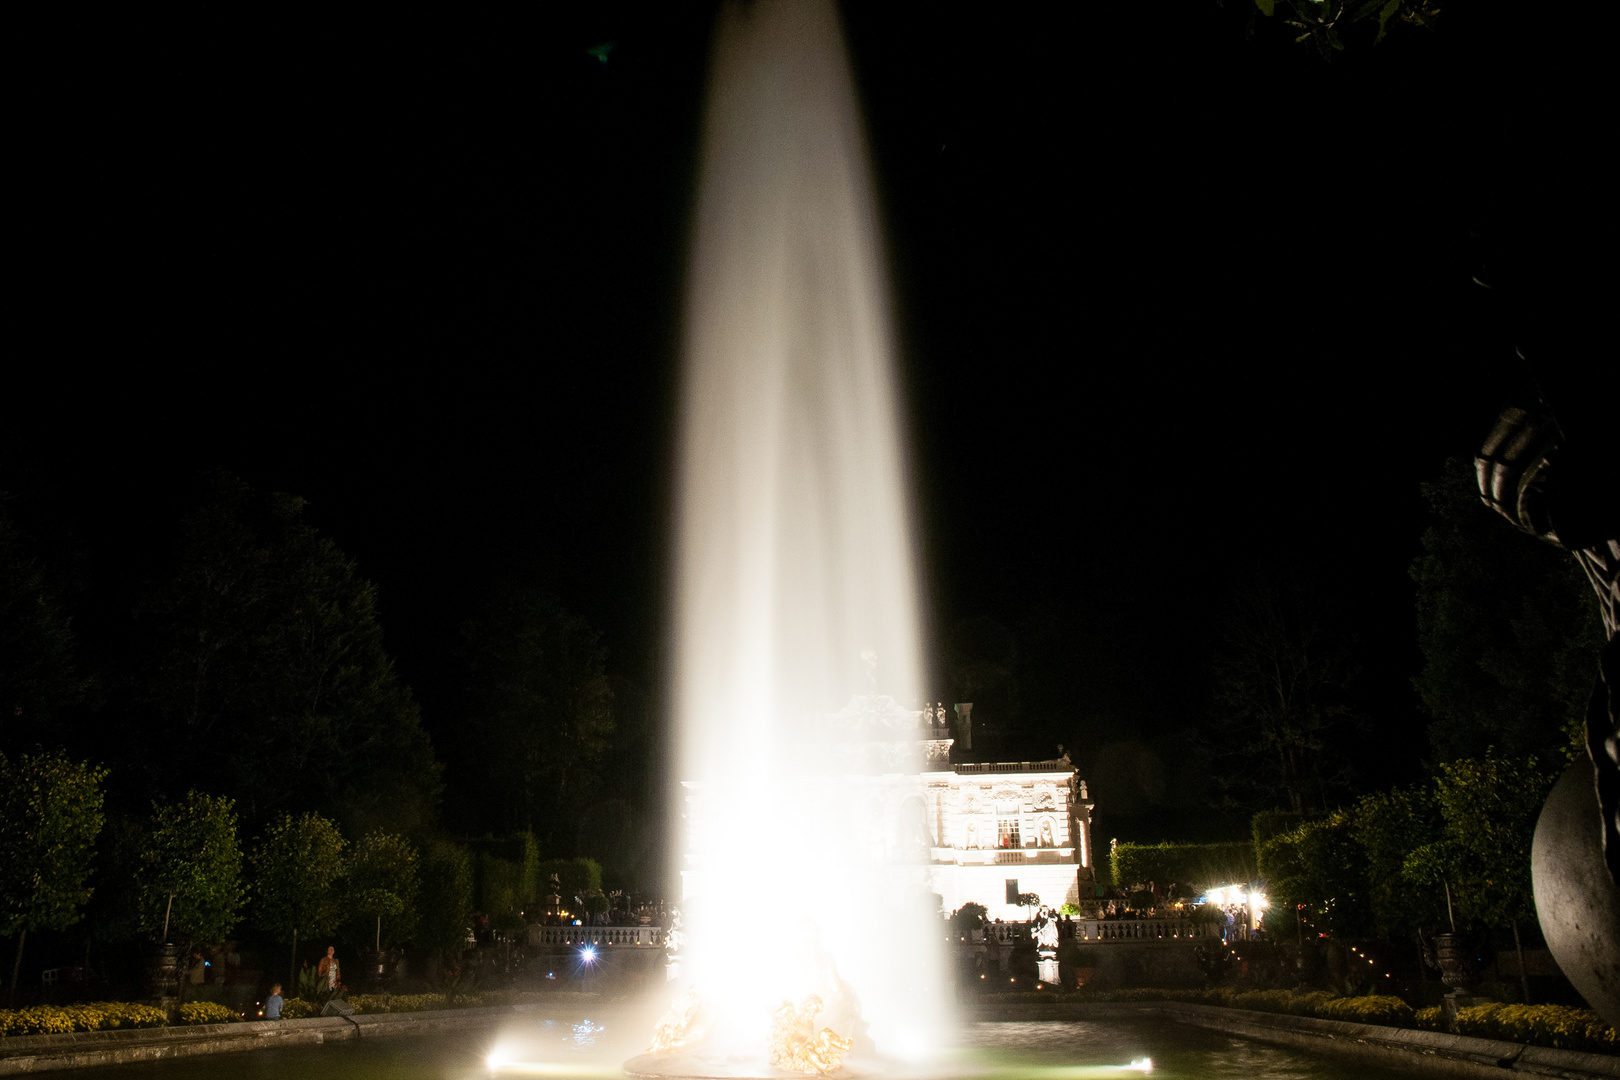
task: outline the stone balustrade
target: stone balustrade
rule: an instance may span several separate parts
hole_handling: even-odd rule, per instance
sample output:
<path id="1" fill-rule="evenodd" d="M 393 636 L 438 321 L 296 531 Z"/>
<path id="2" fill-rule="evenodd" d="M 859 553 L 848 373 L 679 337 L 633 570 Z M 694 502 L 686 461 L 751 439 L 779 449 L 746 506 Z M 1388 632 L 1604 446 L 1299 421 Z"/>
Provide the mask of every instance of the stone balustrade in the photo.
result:
<path id="1" fill-rule="evenodd" d="M 1053 759 L 1041 761 L 978 763 L 967 763 L 955 765 L 954 770 L 958 775 L 1042 772 L 1074 772 L 1073 766 L 1064 764 L 1061 760 Z"/>
<path id="2" fill-rule="evenodd" d="M 557 947 L 595 945 L 623 947 L 658 948 L 663 946 L 664 929 L 657 926 L 560 926 L 534 924 L 528 927 L 528 941 L 529 945 Z"/>
<path id="3" fill-rule="evenodd" d="M 1104 943 L 1112 941 L 1181 941 L 1204 938 L 1220 939 L 1222 928 L 1213 922 L 1198 922 L 1182 918 L 1151 918 L 1147 919 L 1109 919 L 1105 920 L 1077 919 L 1072 922 L 1074 940 L 1081 942 Z"/>

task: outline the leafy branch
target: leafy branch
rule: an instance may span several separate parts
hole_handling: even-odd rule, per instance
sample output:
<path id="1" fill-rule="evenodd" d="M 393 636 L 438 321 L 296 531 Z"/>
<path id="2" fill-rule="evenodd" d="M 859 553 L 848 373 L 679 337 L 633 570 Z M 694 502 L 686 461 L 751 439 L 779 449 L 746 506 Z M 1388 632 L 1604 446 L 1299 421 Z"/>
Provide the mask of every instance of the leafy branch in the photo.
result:
<path id="1" fill-rule="evenodd" d="M 1435 30 L 1441 12 L 1438 0 L 1283 0 L 1283 21 L 1296 32 L 1295 44 L 1313 44 L 1324 60 L 1330 60 L 1335 52 L 1346 51 L 1344 35 L 1352 26 L 1376 19 L 1377 30 L 1373 45 L 1384 40 L 1393 21 Z M 1277 16 L 1278 0 L 1254 0 L 1256 11 L 1269 18 Z"/>

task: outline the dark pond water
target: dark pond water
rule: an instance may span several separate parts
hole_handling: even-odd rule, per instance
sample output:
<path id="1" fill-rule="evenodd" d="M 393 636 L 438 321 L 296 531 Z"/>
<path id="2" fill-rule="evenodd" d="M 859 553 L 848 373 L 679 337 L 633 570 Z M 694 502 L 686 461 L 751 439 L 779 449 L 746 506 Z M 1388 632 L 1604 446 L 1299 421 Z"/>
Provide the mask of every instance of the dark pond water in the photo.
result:
<path id="1" fill-rule="evenodd" d="M 45 1074 L 65 1080 L 196 1080 L 224 1077 L 236 1080 L 487 1080 L 495 1077 L 539 1076 L 585 1080 L 625 1076 L 618 1065 L 641 1050 L 647 1028 L 639 1017 L 621 1024 L 610 1017 L 536 1020 L 503 1029 L 277 1049 Z M 976 1023 L 963 1026 L 961 1042 L 944 1064 L 930 1071 L 930 1077 L 990 1080 L 1079 1080 L 1083 1078 L 1143 1076 L 1142 1060 L 1151 1060 L 1150 1076 L 1166 1080 L 1407 1080 L 1426 1073 L 1381 1069 L 1348 1059 L 1317 1057 L 1171 1023 L 1055 1021 L 1023 1023 Z M 491 1053 L 505 1055 L 510 1065 L 493 1073 L 488 1065 Z"/>

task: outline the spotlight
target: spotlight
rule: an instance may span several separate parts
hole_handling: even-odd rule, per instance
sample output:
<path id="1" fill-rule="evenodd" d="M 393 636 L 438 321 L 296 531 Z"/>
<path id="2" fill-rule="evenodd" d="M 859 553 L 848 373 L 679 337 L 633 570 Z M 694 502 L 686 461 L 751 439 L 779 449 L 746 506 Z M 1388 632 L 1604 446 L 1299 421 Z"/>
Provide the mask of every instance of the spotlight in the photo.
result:
<path id="1" fill-rule="evenodd" d="M 588 965 L 594 962 L 598 956 L 594 946 L 587 946 L 581 950 L 580 956 L 583 962 Z"/>

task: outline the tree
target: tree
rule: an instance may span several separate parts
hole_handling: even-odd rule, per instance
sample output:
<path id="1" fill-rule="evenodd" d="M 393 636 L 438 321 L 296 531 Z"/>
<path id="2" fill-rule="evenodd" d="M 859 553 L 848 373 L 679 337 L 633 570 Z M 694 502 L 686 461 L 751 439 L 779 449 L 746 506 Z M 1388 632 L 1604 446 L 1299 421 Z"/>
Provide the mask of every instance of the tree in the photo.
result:
<path id="1" fill-rule="evenodd" d="M 466 763 L 489 802 L 488 819 L 498 832 L 533 831 L 547 852 L 566 852 L 572 845 L 579 819 L 599 793 L 608 741 L 615 729 L 612 689 L 605 671 L 606 655 L 598 633 L 581 619 L 567 612 L 553 596 L 518 590 L 488 609 L 465 629 L 472 676 L 477 757 Z"/>
<path id="2" fill-rule="evenodd" d="M 462 948 L 470 929 L 473 907 L 473 870 L 466 849 L 448 840 L 431 839 L 424 844 L 421 852 L 419 901 L 420 915 L 417 930 L 417 943 L 431 952 L 451 952 Z"/>
<path id="3" fill-rule="evenodd" d="M 1490 754 L 1483 758 L 1442 763 L 1435 778 L 1435 795 L 1443 823 L 1440 838 L 1414 851 L 1404 864 L 1408 878 L 1421 884 L 1446 884 L 1456 913 L 1499 929 L 1513 928 L 1517 935 L 1517 923 L 1535 916 L 1530 857 L 1536 821 L 1557 774 L 1534 757 L 1512 758 Z"/>
<path id="4" fill-rule="evenodd" d="M 296 968 L 297 944 L 300 935 L 307 941 L 332 933 L 341 918 L 339 883 L 344 870 L 344 851 L 346 844 L 335 823 L 317 814 L 305 813 L 296 817 L 285 813 L 273 821 L 262 837 L 256 840 L 251 854 L 253 903 L 251 909 L 255 925 L 276 940 L 291 940 L 291 966 Z M 289 984 L 294 976 L 290 967 Z"/>
<path id="5" fill-rule="evenodd" d="M 987 920 L 988 909 L 984 905 L 973 902 L 968 902 L 954 912 L 948 919 L 952 929 L 963 937 L 973 931 L 982 929 Z"/>
<path id="6" fill-rule="evenodd" d="M 1222 622 L 1213 665 L 1214 696 L 1212 752 L 1223 762 L 1216 774 L 1229 802 L 1260 807 L 1282 798 L 1296 815 L 1312 805 L 1327 809 L 1327 787 L 1342 784 L 1344 777 L 1334 763 L 1336 737 L 1355 718 L 1348 695 L 1358 670 L 1349 640 L 1334 628 L 1332 608 L 1314 580 L 1301 571 L 1286 571 L 1266 576 L 1251 576 L 1235 590 Z"/>
<path id="7" fill-rule="evenodd" d="M 1346 49 L 1346 36 L 1366 36 L 1374 45 L 1384 40 L 1391 27 L 1403 23 L 1434 30 L 1440 15 L 1440 0 L 1280 0 L 1254 0 L 1254 7 L 1249 12 L 1248 34 L 1253 35 L 1255 13 L 1272 18 L 1281 9 L 1282 19 L 1297 43 L 1314 45 L 1322 59 L 1327 60 Z"/>
<path id="8" fill-rule="evenodd" d="M 1418 887 L 1403 871 L 1407 858 L 1416 850 L 1437 839 L 1441 828 L 1439 808 L 1431 789 L 1423 786 L 1370 794 L 1358 800 L 1351 812 L 1351 835 L 1364 851 L 1367 871 L 1367 891 L 1374 932 L 1385 939 L 1410 939 L 1424 928 L 1433 926 L 1441 912 L 1434 889 Z"/>
<path id="9" fill-rule="evenodd" d="M 439 770 L 412 695 L 398 680 L 382 641 L 375 589 L 328 539 L 300 520 L 304 500 L 280 493 L 263 497 L 232 477 L 214 476 L 204 505 L 184 520 L 172 575 L 148 596 L 139 613 L 148 646 L 143 691 L 163 737 L 152 742 L 151 768 L 160 788 L 172 786 L 176 750 L 239 802 L 251 821 L 265 822 L 281 811 L 315 810 L 345 823 L 355 832 L 382 824 L 414 826 L 432 818 L 439 790 Z"/>
<path id="10" fill-rule="evenodd" d="M 1417 587 L 1418 638 L 1425 662 L 1414 682 L 1425 710 L 1433 718 L 1428 737 L 1439 760 L 1483 757 L 1490 746 L 1509 756 L 1579 752 L 1582 724 L 1604 635 L 1593 592 L 1575 562 L 1560 551 L 1508 527 L 1480 501 L 1471 465 L 1453 458 L 1438 480 L 1421 488 L 1435 518 L 1422 535 L 1423 551 L 1410 570 Z"/>
<path id="11" fill-rule="evenodd" d="M 242 884 L 242 856 L 237 837 L 237 819 L 232 799 L 211 796 L 192 790 L 181 802 L 165 805 L 155 804 L 136 870 L 139 930 L 160 935 L 166 941 L 178 933 L 184 944 L 217 942 L 227 937 L 236 924 L 247 894 Z"/>
<path id="12" fill-rule="evenodd" d="M 509 934 L 521 934 L 525 923 L 523 913 L 533 907 L 550 889 L 550 875 L 560 870 L 564 881 L 562 901 L 564 907 L 577 911 L 584 910 L 583 903 L 576 905 L 573 900 L 601 887 L 602 869 L 590 859 L 562 859 L 541 863 L 536 839 L 532 833 L 522 832 L 503 839 L 487 838 L 470 842 L 474 906 L 490 918 L 491 928 Z"/>
<path id="13" fill-rule="evenodd" d="M 1342 809 L 1316 819 L 1308 820 L 1260 845 L 1257 853 L 1260 873 L 1267 881 L 1268 899 L 1275 910 L 1292 912 L 1310 936 L 1326 935 L 1349 939 L 1362 939 L 1371 935 L 1372 919 L 1367 893 L 1367 866 L 1365 850 L 1356 842 L 1352 814 Z"/>
<path id="14" fill-rule="evenodd" d="M 537 881 L 541 895 L 550 891 L 551 878 L 555 875 L 558 880 L 560 896 L 565 907 L 572 905 L 575 900 L 602 891 L 603 869 L 595 860 L 587 858 L 547 860 L 538 864 L 537 871 Z"/>
<path id="15" fill-rule="evenodd" d="M 87 682 L 77 674 L 73 658 L 74 642 L 68 616 L 49 587 L 36 560 L 26 556 L 16 529 L 5 515 L 0 512 L 0 750 L 16 750 L 45 735 L 59 711 L 82 700 Z"/>
<path id="16" fill-rule="evenodd" d="M 380 950 L 385 930 L 390 941 L 409 941 L 415 933 L 418 915 L 419 875 L 419 855 L 415 846 L 399 834 L 375 831 L 356 842 L 349 859 L 344 882 L 344 907 L 350 917 L 348 923 L 349 939 L 358 944 L 369 943 Z"/>
<path id="17" fill-rule="evenodd" d="M 103 785 L 106 770 L 56 754 L 21 755 L 14 763 L 0 752 L 0 936 L 18 936 L 10 986 L 15 990 L 27 933 L 42 929 L 62 930 L 76 923 L 93 890 L 88 883 L 96 838 L 103 826 Z"/>

